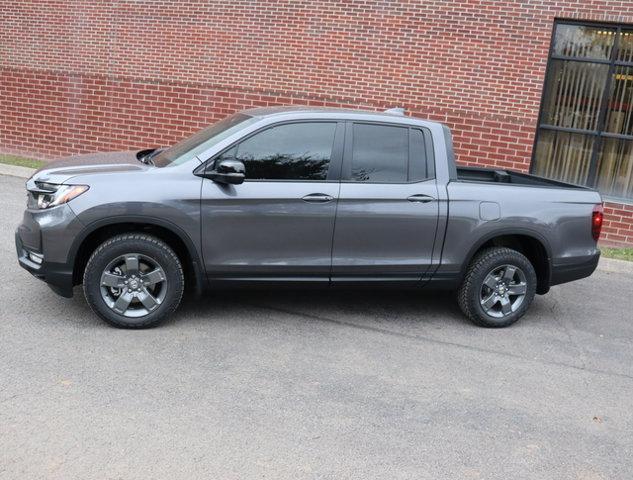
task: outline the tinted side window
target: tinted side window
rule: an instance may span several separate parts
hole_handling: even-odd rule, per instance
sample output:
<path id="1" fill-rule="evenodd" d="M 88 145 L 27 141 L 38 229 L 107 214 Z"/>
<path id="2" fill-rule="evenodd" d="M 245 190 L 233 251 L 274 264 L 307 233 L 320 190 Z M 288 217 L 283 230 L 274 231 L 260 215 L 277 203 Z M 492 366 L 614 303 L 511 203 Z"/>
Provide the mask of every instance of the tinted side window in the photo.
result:
<path id="1" fill-rule="evenodd" d="M 408 174 L 408 128 L 365 124 L 353 124 L 353 140 L 351 166 L 351 180 L 361 182 L 377 182 L 400 183 L 407 182 Z"/>
<path id="2" fill-rule="evenodd" d="M 419 128 L 364 124 L 353 124 L 352 137 L 351 164 L 346 167 L 347 173 L 344 174 L 344 179 L 361 182 L 388 183 L 403 183 L 423 181 L 434 177 L 433 150 L 431 135 L 428 130 Z"/>
<path id="3" fill-rule="evenodd" d="M 270 128 L 249 138 L 224 154 L 223 158 L 233 156 L 245 164 L 246 179 L 291 180 L 326 180 L 327 174 L 332 152 L 336 127 L 336 123 L 293 123 Z"/>
<path id="4" fill-rule="evenodd" d="M 427 170 L 427 150 L 424 133 L 420 130 L 416 129 L 410 129 L 410 145 L 409 168 L 408 181 L 413 182 L 420 181 L 429 178 L 429 173 Z"/>

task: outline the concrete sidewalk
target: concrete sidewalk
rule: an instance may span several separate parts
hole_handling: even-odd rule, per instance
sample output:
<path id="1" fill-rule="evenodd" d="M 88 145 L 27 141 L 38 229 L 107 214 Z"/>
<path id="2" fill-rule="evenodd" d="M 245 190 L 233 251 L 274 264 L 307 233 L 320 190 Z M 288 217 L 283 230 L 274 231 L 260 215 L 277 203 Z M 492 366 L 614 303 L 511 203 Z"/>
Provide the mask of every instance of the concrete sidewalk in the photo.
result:
<path id="1" fill-rule="evenodd" d="M 4 175 L 22 178 L 28 179 L 35 173 L 36 169 L 25 167 L 6 164 L 0 163 L 0 175 Z"/>

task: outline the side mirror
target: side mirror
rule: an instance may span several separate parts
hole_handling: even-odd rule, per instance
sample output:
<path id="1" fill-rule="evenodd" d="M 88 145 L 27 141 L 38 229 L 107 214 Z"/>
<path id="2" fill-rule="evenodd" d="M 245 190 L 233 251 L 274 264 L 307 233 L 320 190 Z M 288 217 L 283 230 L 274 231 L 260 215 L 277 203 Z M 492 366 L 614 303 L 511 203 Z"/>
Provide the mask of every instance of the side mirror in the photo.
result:
<path id="1" fill-rule="evenodd" d="M 244 182 L 245 176 L 245 167 L 242 161 L 226 159 L 225 160 L 221 160 L 215 165 L 215 169 L 209 172 L 205 172 L 204 177 L 208 178 L 218 183 L 231 184 L 240 184 Z"/>

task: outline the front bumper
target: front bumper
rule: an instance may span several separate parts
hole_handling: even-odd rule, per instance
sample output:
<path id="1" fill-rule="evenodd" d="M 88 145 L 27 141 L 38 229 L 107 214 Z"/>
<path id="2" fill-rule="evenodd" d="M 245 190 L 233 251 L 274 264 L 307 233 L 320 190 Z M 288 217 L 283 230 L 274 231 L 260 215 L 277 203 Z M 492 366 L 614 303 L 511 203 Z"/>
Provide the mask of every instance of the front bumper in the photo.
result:
<path id="1" fill-rule="evenodd" d="M 579 258 L 572 263 L 561 264 L 552 266 L 551 278 L 550 285 L 556 285 L 569 282 L 590 276 L 596 270 L 600 256 L 600 252 L 598 249 L 596 253 L 588 256 Z"/>
<path id="2" fill-rule="evenodd" d="M 19 264 L 36 277 L 44 281 L 57 293 L 65 297 L 73 297 L 73 264 L 71 252 L 71 246 L 84 226 L 67 204 L 61 206 L 45 210 L 37 210 L 29 209 L 25 210 L 22 222 L 18 227 L 15 236 L 16 250 Z M 29 254 L 35 254 L 42 262 L 35 262 Z"/>
<path id="3" fill-rule="evenodd" d="M 15 241 L 19 265 L 37 278 L 46 282 L 51 289 L 56 293 L 64 297 L 69 298 L 73 297 L 73 271 L 67 265 L 44 261 L 40 265 L 29 258 L 29 251 L 24 246 L 18 231 L 15 232 Z"/>

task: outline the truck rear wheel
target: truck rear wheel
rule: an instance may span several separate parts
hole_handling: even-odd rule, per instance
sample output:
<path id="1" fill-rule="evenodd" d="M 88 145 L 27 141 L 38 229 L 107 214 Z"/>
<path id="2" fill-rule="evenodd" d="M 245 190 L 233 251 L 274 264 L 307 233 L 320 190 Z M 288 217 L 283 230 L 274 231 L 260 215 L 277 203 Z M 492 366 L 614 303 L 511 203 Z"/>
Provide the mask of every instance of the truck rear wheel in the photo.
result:
<path id="1" fill-rule="evenodd" d="M 458 291 L 458 303 L 462 311 L 473 323 L 484 327 L 499 328 L 508 326 L 519 320 L 525 313 L 533 301 L 537 284 L 537 278 L 534 268 L 528 259 L 517 251 L 503 247 L 493 247 L 480 251 L 470 263 L 463 281 Z"/>
<path id="2" fill-rule="evenodd" d="M 135 233 L 114 236 L 100 245 L 91 255 L 84 272 L 83 285 L 85 297 L 92 310 L 107 322 L 120 328 L 145 328 L 154 326 L 176 310 L 179 304 L 184 290 L 184 277 L 181 264 L 176 254 L 165 242 L 151 235 Z"/>

